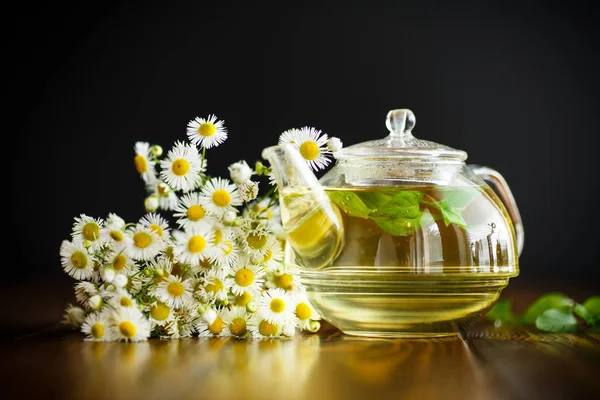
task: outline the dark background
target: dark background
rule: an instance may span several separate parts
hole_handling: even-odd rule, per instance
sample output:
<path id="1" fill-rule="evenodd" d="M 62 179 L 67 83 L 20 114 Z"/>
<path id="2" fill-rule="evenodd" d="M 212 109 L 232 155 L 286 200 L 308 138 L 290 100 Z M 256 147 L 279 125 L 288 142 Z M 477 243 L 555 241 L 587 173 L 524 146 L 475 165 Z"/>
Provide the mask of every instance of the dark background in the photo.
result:
<path id="1" fill-rule="evenodd" d="M 599 15 L 589 2 L 463 3 L 459 2 L 311 3 L 224 2 L 173 4 L 91 2 L 84 6 L 27 6 L 6 16 L 9 21 L 6 84 L 9 104 L 5 134 L 5 163 L 9 165 L 11 204 L 5 210 L 10 224 L 4 244 L 4 286 L 53 279 L 73 284 L 60 267 L 59 245 L 70 236 L 73 218 L 82 213 L 100 218 L 112 211 L 133 222 L 143 215 L 144 186 L 133 166 L 133 145 L 138 140 L 161 144 L 167 151 L 175 140 L 184 140 L 187 121 L 213 113 L 225 120 L 230 135 L 226 143 L 208 153 L 209 174 L 228 176 L 226 166 L 240 159 L 258 161 L 262 149 L 277 142 L 280 131 L 309 124 L 343 140 L 346 145 L 386 136 L 384 120 L 389 108 L 411 108 L 417 116 L 415 136 L 468 151 L 468 162 L 488 165 L 500 171 L 509 183 L 520 207 L 526 233 L 525 249 L 521 259 L 520 283 L 556 282 L 555 289 L 567 282 L 590 286 L 598 276 L 598 165 L 600 40 L 596 27 Z"/>

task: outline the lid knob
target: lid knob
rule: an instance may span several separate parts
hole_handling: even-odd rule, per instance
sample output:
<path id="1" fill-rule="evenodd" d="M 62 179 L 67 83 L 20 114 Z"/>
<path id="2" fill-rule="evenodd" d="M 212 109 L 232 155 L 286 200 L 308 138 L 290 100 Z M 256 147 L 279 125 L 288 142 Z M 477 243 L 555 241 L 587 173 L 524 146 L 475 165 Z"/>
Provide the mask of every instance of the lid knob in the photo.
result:
<path id="1" fill-rule="evenodd" d="M 411 110 L 407 109 L 396 109 L 388 112 L 386 119 L 386 126 L 390 132 L 390 136 L 393 138 L 407 138 L 411 136 L 411 131 L 416 124 L 416 119 L 414 114 Z"/>

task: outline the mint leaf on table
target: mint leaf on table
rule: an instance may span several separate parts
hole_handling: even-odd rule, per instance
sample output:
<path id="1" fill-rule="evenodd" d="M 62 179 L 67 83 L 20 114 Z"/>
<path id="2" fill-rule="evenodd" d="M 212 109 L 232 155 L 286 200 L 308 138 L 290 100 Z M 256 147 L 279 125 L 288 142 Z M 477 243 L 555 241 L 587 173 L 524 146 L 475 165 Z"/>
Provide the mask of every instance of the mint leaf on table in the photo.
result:
<path id="1" fill-rule="evenodd" d="M 498 301 L 486 315 L 487 318 L 494 321 L 496 325 L 497 324 L 513 323 L 517 320 L 516 316 L 512 313 L 511 308 L 512 304 L 511 300 L 507 299 L 503 299 Z"/>
<path id="2" fill-rule="evenodd" d="M 371 213 L 371 209 L 365 205 L 365 204 L 357 194 L 351 192 L 345 191 L 332 191 L 327 193 L 332 201 L 344 211 L 347 215 L 354 217 L 364 218 L 368 218 L 370 213 Z"/>
<path id="3" fill-rule="evenodd" d="M 584 318 L 588 326 L 600 328 L 600 296 L 593 296 L 589 298 L 581 305 L 587 314 L 588 318 L 586 318 L 580 315 L 583 319 Z"/>
<path id="4" fill-rule="evenodd" d="M 540 330 L 545 332 L 562 333 L 567 333 L 576 332 L 578 328 L 578 322 L 577 320 L 570 310 L 552 308 L 545 311 L 535 319 L 535 326 Z"/>
<path id="5" fill-rule="evenodd" d="M 560 311 L 569 309 L 576 303 L 567 296 L 561 293 L 556 292 L 544 295 L 539 298 L 533 303 L 519 320 L 520 323 L 525 324 L 534 324 L 538 318 L 548 310 L 553 309 L 557 309 Z"/>

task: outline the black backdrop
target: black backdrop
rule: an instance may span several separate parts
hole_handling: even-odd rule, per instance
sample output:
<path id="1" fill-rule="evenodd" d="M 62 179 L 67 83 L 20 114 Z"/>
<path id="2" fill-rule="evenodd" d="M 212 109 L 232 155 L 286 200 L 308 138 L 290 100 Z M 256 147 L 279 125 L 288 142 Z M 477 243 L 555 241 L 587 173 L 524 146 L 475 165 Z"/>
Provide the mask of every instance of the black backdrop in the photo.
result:
<path id="1" fill-rule="evenodd" d="M 241 5 L 223 1 L 180 5 L 165 1 L 159 6 L 142 3 L 87 3 L 86 7 L 56 5 L 24 8 L 5 15 L 9 22 L 6 84 L 9 103 L 4 156 L 11 173 L 8 239 L 4 239 L 4 273 L 12 278 L 2 283 L 62 276 L 58 252 L 61 240 L 68 238 L 74 217 L 82 213 L 102 218 L 112 211 L 133 222 L 143 215 L 144 187 L 133 166 L 133 144 L 140 139 L 160 144 L 167 150 L 174 140 L 184 140 L 187 121 L 213 112 L 225 120 L 230 133 L 227 143 L 209 152 L 209 173 L 226 175 L 226 165 L 243 158 L 251 162 L 260 158 L 261 149 L 276 142 L 280 131 L 309 124 L 344 140 L 346 145 L 385 136 L 384 118 L 389 108 L 411 108 L 417 116 L 415 136 L 468 151 L 468 162 L 488 165 L 499 170 L 509 182 L 522 213 L 527 238 L 521 261 L 523 283 L 549 278 L 590 283 L 598 277 L 598 166 L 600 39 L 595 27 L 598 15 L 589 3 L 565 2 L 476 3 L 442 2 L 285 3 L 246 2 Z"/>

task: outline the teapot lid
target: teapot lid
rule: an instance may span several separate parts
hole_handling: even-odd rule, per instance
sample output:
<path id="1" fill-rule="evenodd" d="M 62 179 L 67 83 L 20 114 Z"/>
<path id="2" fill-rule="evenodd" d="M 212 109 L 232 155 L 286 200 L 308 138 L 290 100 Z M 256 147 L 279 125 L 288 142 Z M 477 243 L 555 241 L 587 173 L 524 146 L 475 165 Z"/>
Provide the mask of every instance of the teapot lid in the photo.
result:
<path id="1" fill-rule="evenodd" d="M 388 112 L 386 120 L 386 125 L 390 133 L 386 138 L 369 141 L 346 147 L 334 154 L 337 159 L 360 158 L 400 158 L 404 159 L 417 158 L 424 158 L 464 160 L 468 157 L 466 152 L 433 142 L 418 139 L 413 136 L 411 132 L 417 122 L 413 112 L 408 109 L 396 109 Z"/>

